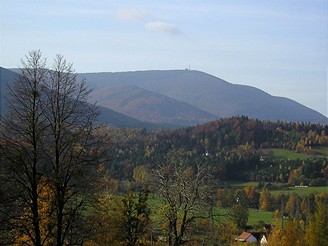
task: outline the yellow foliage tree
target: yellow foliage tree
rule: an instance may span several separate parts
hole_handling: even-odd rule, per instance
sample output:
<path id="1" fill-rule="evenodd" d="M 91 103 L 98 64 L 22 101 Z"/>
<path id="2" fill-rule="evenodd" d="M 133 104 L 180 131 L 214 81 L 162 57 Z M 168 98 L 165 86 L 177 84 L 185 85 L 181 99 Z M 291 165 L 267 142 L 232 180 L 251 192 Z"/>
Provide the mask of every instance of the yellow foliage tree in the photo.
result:
<path id="1" fill-rule="evenodd" d="M 281 215 L 279 211 L 277 209 L 274 213 L 274 217 L 273 228 L 268 238 L 268 246 L 276 246 L 280 245 L 281 237 L 282 239 L 282 233 L 283 235 L 282 229 L 280 225 L 281 219 Z"/>
<path id="2" fill-rule="evenodd" d="M 286 224 L 286 227 L 282 234 L 281 241 L 281 246 L 287 246 L 304 245 L 304 233 L 303 229 L 302 229 L 304 225 L 303 221 L 297 222 L 299 221 L 293 220 L 288 220 Z"/>
<path id="3" fill-rule="evenodd" d="M 265 188 L 261 191 L 260 196 L 260 204 L 259 208 L 263 210 L 269 210 L 271 206 L 271 202 L 272 198 L 270 192 Z"/>
<path id="4" fill-rule="evenodd" d="M 54 241 L 52 236 L 54 233 L 54 221 L 55 221 L 53 204 L 55 197 L 53 190 L 45 177 L 42 178 L 38 187 L 38 194 L 39 192 L 38 201 L 39 207 L 38 213 L 40 217 L 40 231 L 41 241 L 42 245 L 53 245 Z M 18 230 L 15 245 L 34 245 L 33 239 L 32 221 L 30 220 L 31 216 L 31 211 L 29 208 L 25 208 L 23 213 L 19 221 L 21 221 L 19 228 L 26 228 L 23 230 Z"/>
<path id="5" fill-rule="evenodd" d="M 304 225 L 303 221 L 292 220 L 288 220 L 285 225 L 280 225 L 281 219 L 281 215 L 279 211 L 278 210 L 274 212 L 275 219 L 273 225 L 273 229 L 270 234 L 268 240 L 268 246 L 287 246 L 304 245 Z"/>
<path id="6" fill-rule="evenodd" d="M 322 201 L 318 201 L 316 207 L 316 211 L 313 218 L 310 220 L 308 228 L 306 230 L 305 239 L 306 245 L 312 246 L 313 245 L 327 245 L 328 243 L 328 238 L 327 234 L 328 230 L 328 209 L 326 204 Z"/>
<path id="7" fill-rule="evenodd" d="M 90 218 L 93 222 L 93 230 L 92 237 L 88 239 L 85 243 L 86 246 L 103 245 L 116 245 L 114 242 L 115 236 L 119 232 L 119 228 L 115 227 L 115 222 L 113 222 L 113 214 L 116 213 L 117 208 L 114 206 L 117 204 L 116 200 L 119 199 L 116 194 L 118 189 L 118 181 L 111 179 L 106 173 L 101 179 L 99 183 L 97 192 L 95 195 L 96 200 L 93 207 L 94 213 L 92 217 Z"/>

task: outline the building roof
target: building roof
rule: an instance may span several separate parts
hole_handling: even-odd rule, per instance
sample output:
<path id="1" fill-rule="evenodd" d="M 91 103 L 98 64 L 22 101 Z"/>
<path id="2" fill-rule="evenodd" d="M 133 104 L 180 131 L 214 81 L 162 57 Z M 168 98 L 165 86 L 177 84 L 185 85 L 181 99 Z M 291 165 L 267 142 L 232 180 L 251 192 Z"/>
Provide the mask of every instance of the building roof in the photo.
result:
<path id="1" fill-rule="evenodd" d="M 248 237 L 249 238 L 252 234 L 248 232 L 243 232 L 239 237 L 234 240 L 242 241 L 246 241 Z"/>

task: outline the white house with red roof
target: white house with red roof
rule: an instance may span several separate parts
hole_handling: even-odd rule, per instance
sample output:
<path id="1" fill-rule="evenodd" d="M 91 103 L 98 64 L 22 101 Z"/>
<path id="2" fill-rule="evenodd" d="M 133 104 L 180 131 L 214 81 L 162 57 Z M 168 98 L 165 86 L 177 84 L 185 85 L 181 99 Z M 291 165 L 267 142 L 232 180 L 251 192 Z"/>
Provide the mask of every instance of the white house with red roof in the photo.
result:
<path id="1" fill-rule="evenodd" d="M 246 243 L 252 244 L 253 243 L 257 245 L 265 246 L 268 244 L 267 239 L 265 233 L 257 232 L 252 232 L 254 233 L 248 232 L 243 232 L 239 237 L 235 238 L 236 243 L 237 242 Z"/>
<path id="2" fill-rule="evenodd" d="M 255 236 L 248 232 L 243 232 L 240 236 L 235 239 L 235 241 L 244 242 L 252 243 L 256 243 L 258 242 Z"/>

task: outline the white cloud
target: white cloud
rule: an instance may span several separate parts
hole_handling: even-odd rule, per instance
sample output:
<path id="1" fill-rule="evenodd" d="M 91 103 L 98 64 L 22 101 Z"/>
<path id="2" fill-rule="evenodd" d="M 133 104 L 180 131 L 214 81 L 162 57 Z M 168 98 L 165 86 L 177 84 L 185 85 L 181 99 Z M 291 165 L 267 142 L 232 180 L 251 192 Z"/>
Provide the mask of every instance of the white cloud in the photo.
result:
<path id="1" fill-rule="evenodd" d="M 153 31 L 160 31 L 173 34 L 179 34 L 182 32 L 174 25 L 166 22 L 156 21 L 152 21 L 154 22 L 149 22 L 145 24 L 145 28 L 148 30 Z"/>
<path id="2" fill-rule="evenodd" d="M 121 9 L 117 11 L 117 17 L 122 20 L 127 20 L 131 21 L 138 20 L 143 20 L 149 14 L 145 11 L 136 9 Z"/>

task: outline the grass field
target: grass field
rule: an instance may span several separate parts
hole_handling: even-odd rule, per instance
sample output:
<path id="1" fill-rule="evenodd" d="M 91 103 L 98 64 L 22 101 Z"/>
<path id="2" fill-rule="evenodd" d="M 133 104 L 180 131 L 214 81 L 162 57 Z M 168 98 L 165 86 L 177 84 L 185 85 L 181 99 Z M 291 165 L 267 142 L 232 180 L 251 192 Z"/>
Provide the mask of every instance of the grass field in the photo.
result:
<path id="1" fill-rule="evenodd" d="M 289 187 L 288 189 L 284 189 L 270 190 L 270 193 L 273 194 L 283 193 L 286 194 L 295 192 L 301 196 L 305 196 L 315 192 L 324 192 L 328 193 L 328 186 L 324 186 L 320 187 Z"/>
<path id="2" fill-rule="evenodd" d="M 263 151 L 267 153 L 271 153 L 276 160 L 302 160 L 314 158 L 320 158 L 327 157 L 328 155 L 328 147 L 317 147 L 312 149 L 312 150 L 315 154 L 310 155 L 312 154 L 300 153 L 295 151 L 283 149 L 264 149 Z"/>
<path id="3" fill-rule="evenodd" d="M 303 160 L 311 158 L 313 158 L 316 156 L 306 154 L 304 153 L 299 153 L 291 150 L 281 149 L 268 149 L 269 152 L 271 152 L 274 158 L 274 159 L 279 160 Z"/>
<path id="4" fill-rule="evenodd" d="M 273 217 L 273 212 L 267 211 L 258 210 L 254 209 L 249 209 L 249 213 L 248 224 L 250 225 L 254 225 L 258 224 L 259 221 L 262 221 L 267 224 L 272 224 L 274 218 Z"/>
<path id="5" fill-rule="evenodd" d="M 259 182 L 256 181 L 252 182 L 248 182 L 234 181 L 230 181 L 227 183 L 231 186 L 243 187 L 248 186 L 253 186 L 257 187 Z"/>
<path id="6" fill-rule="evenodd" d="M 249 211 L 248 222 L 247 224 L 250 225 L 257 225 L 261 221 L 267 224 L 272 224 L 274 218 L 273 217 L 273 212 L 260 210 L 249 208 L 248 211 Z M 214 214 L 215 213 L 222 215 L 227 214 L 227 209 L 221 208 L 217 208 L 217 206 L 214 210 Z M 227 216 L 223 216 L 221 217 L 220 218 L 220 223 L 224 223 L 228 221 L 228 217 Z"/>

